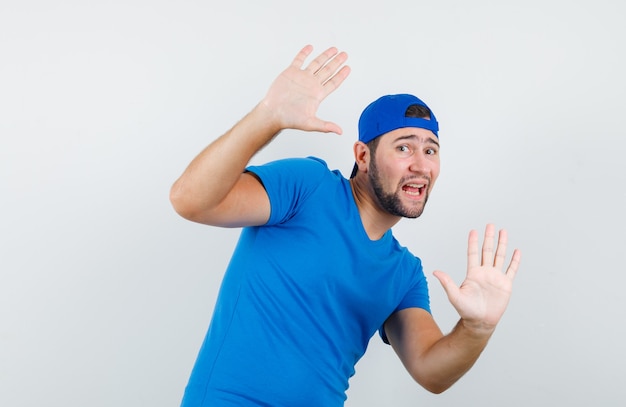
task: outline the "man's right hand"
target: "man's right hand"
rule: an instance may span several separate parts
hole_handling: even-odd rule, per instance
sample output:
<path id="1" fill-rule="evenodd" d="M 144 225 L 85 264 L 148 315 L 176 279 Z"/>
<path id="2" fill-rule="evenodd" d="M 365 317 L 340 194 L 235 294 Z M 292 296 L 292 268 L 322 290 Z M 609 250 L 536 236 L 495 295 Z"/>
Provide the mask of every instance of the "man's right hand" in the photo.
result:
<path id="1" fill-rule="evenodd" d="M 314 48 L 310 45 L 306 45 L 296 56 L 290 66 L 281 73 L 273 82 L 259 107 L 269 109 L 269 113 L 277 127 L 281 129 L 295 129 L 307 131 L 312 131 L 342 133 L 341 127 L 335 123 L 322 120 L 317 117 L 317 111 L 320 104 L 327 96 L 340 86 L 350 73 L 350 67 L 344 64 L 348 57 L 345 52 L 339 52 L 334 46 L 328 49 L 303 68 L 305 61 Z"/>

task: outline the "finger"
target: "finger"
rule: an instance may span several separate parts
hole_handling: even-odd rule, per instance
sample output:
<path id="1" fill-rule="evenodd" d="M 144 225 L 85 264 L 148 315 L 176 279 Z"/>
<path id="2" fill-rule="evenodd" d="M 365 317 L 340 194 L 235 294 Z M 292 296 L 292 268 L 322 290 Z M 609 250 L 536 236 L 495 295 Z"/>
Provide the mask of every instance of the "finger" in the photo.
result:
<path id="1" fill-rule="evenodd" d="M 511 261 L 505 273 L 507 277 L 508 277 L 512 280 L 514 279 L 517 273 L 521 260 L 521 252 L 517 249 L 515 249 L 513 253 Z"/>
<path id="2" fill-rule="evenodd" d="M 348 57 L 347 52 L 340 52 L 335 56 L 331 59 L 326 62 L 324 66 L 319 69 L 316 74 L 322 83 L 325 83 L 338 73 L 339 68 L 345 63 Z"/>
<path id="3" fill-rule="evenodd" d="M 493 255 L 494 256 L 493 252 L 495 233 L 495 227 L 493 224 L 489 224 L 486 226 L 482 249 L 482 265 L 487 265 L 492 266 L 494 261 Z"/>
<path id="4" fill-rule="evenodd" d="M 343 82 L 347 78 L 351 71 L 350 67 L 344 65 L 340 70 L 325 82 L 324 85 L 325 96 L 331 93 L 339 87 Z"/>
<path id="5" fill-rule="evenodd" d="M 468 267 L 480 266 L 480 261 L 478 247 L 478 236 L 477 231 L 471 230 L 469 234 L 468 243 Z"/>
<path id="6" fill-rule="evenodd" d="M 506 230 L 499 230 L 498 241 L 495 256 L 494 266 L 497 268 L 502 269 L 505 261 L 507 244 L 508 242 L 508 235 Z"/>
<path id="7" fill-rule="evenodd" d="M 336 47 L 331 47 L 314 59 L 305 69 L 306 70 L 316 75 L 320 70 L 323 67 L 336 55 L 337 55 L 338 51 Z"/>
<path id="8" fill-rule="evenodd" d="M 306 45 L 306 46 L 302 48 L 293 60 L 291 65 L 299 69 L 303 66 L 304 63 L 307 58 L 311 53 L 313 49 L 313 45 Z"/>

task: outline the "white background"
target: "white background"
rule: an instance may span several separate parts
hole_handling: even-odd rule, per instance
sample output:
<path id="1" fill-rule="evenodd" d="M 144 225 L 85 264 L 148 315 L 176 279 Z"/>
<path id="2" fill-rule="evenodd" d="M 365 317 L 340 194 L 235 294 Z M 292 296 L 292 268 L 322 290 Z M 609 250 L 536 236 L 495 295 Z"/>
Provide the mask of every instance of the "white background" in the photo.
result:
<path id="1" fill-rule="evenodd" d="M 188 223 L 173 212 L 168 199 L 169 188 L 191 159 L 255 105 L 274 78 L 308 42 L 318 54 L 331 45 L 348 52 L 352 73 L 341 88 L 327 99 L 318 114 L 343 126 L 344 135 L 285 132 L 253 160 L 257 163 L 286 156 L 318 155 L 349 176 L 358 115 L 370 101 L 385 93 L 411 92 L 426 100 L 441 123 L 442 173 L 423 217 L 403 221 L 394 228 L 397 239 L 422 258 L 430 284 L 434 316 L 447 332 L 457 318 L 431 271 L 438 268 L 463 281 L 467 232 L 493 222 L 509 230 L 512 246 L 522 249 L 523 258 L 510 307 L 480 361 L 459 383 L 442 395 L 431 395 L 411 381 L 391 349 L 374 337 L 351 382 L 347 406 L 554 406 L 620 406 L 626 404 L 624 330 L 626 165 L 623 121 L 626 91 L 625 27 L 623 5 L 615 0 L 498 2 L 494 1 L 286 1 L 71 1 L 3 0 L 0 11 L 0 406 L 177 406 L 210 319 L 218 287 L 239 232 Z"/>

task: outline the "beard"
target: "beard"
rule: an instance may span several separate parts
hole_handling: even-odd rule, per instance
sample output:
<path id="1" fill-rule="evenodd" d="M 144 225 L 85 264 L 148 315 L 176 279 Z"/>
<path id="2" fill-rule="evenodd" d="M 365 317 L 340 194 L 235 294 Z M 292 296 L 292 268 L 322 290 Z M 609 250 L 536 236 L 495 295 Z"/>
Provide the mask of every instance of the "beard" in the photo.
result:
<path id="1" fill-rule="evenodd" d="M 400 182 L 396 190 L 392 192 L 386 192 L 383 187 L 380 173 L 375 162 L 375 157 L 372 156 L 369 172 L 369 179 L 376 197 L 381 207 L 387 212 L 392 215 L 408 218 L 417 218 L 422 214 L 428 199 L 428 192 L 425 186 L 425 194 L 423 203 L 419 206 L 411 207 L 402 204 L 400 196 L 402 193 L 401 185 L 408 180 L 403 178 Z"/>

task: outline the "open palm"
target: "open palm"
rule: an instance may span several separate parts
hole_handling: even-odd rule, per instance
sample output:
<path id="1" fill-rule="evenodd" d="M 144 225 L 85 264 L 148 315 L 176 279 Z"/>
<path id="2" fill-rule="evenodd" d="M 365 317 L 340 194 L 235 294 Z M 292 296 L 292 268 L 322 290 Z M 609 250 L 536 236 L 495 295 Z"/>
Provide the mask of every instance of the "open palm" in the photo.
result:
<path id="1" fill-rule="evenodd" d="M 314 49 L 310 45 L 305 47 L 299 52 L 290 65 L 274 80 L 262 102 L 267 107 L 271 110 L 280 128 L 288 128 L 309 131 L 334 132 L 340 134 L 342 130 L 337 124 L 325 121 L 317 117 L 317 111 L 320 104 L 328 95 L 338 88 L 350 73 L 350 68 L 344 64 L 348 55 L 344 52 L 339 52 L 335 47 L 331 47 L 311 61 L 307 66 L 303 67 L 306 59 Z"/>
<path id="2" fill-rule="evenodd" d="M 490 224 L 486 227 L 482 250 L 479 250 L 479 240 L 477 231 L 470 231 L 468 245 L 468 265 L 466 277 L 460 286 L 456 285 L 449 275 L 441 271 L 433 272 L 442 285 L 451 303 L 457 311 L 465 324 L 481 330 L 493 330 L 501 318 L 508 304 L 511 294 L 513 281 L 517 272 L 521 258 L 520 250 L 514 250 L 510 263 L 503 273 L 506 258 L 507 234 L 506 230 L 500 230 L 494 252 L 495 229 L 494 225 Z"/>

